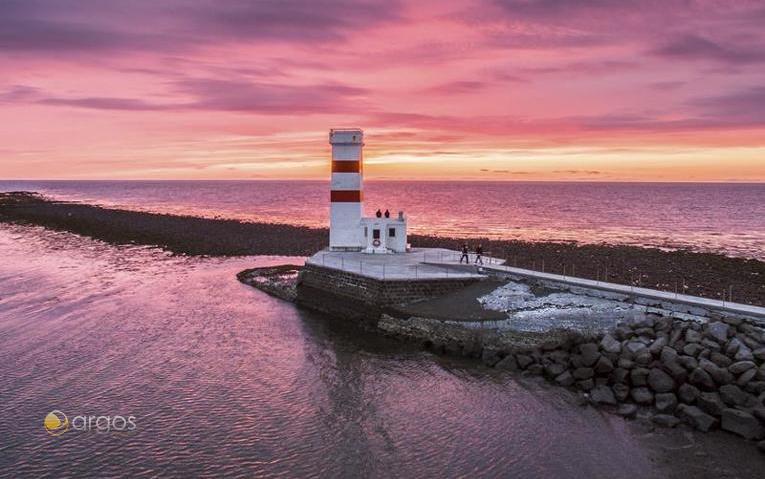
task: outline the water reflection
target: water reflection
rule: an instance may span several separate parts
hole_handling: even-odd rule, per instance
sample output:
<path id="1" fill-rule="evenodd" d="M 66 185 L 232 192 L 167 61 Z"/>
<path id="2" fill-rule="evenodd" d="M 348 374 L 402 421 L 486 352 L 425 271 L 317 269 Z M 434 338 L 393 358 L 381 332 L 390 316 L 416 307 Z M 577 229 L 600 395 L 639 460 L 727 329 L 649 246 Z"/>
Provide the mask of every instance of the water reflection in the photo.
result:
<path id="1" fill-rule="evenodd" d="M 365 477 L 486 476 L 523 477 L 658 477 L 658 473 L 620 420 L 574 406 L 562 391 L 460 361 L 434 357 L 407 345 L 385 340 L 344 323 L 303 311 L 236 282 L 235 273 L 245 267 L 281 263 L 283 258 L 198 259 L 170 256 L 155 249 L 110 246 L 64 233 L 54 233 L 36 228 L 1 226 L 0 247 L 4 260 L 0 275 L 0 386 L 3 408 L 0 425 L 5 435 L 0 455 L 0 467 L 18 477 L 100 476 Z M 42 418 L 53 408 L 69 414 L 132 414 L 138 418 L 135 433 L 68 433 L 53 439 L 42 429 Z"/>

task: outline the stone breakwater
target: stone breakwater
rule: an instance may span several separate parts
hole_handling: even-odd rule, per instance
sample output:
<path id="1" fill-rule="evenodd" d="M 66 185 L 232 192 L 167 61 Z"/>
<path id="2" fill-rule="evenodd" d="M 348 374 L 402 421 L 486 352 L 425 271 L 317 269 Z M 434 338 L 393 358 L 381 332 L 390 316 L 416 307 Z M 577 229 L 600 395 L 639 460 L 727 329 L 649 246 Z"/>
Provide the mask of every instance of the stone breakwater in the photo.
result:
<path id="1" fill-rule="evenodd" d="M 472 347 L 468 354 L 478 357 L 488 366 L 542 376 L 559 385 L 579 389 L 592 404 L 608 408 L 620 415 L 633 419 L 640 411 L 658 426 L 674 427 L 683 422 L 701 431 L 720 428 L 750 440 L 762 440 L 765 436 L 765 331 L 762 327 L 738 318 L 723 318 L 706 324 L 663 317 L 646 316 L 617 326 L 613 331 L 598 337 L 585 338 L 572 336 L 561 342 L 550 341 L 531 348 L 511 350 Z M 758 445 L 765 453 L 765 440 Z M 450 345 L 451 353 L 457 349 Z"/>
<path id="2" fill-rule="evenodd" d="M 237 279 L 241 282 L 261 290 L 275 297 L 291 302 L 295 302 L 297 298 L 296 281 L 298 275 L 301 267 L 293 265 L 280 265 L 272 267 L 253 268 L 242 271 L 237 274 Z"/>
<path id="3" fill-rule="evenodd" d="M 311 309 L 330 313 L 336 317 L 366 319 L 358 323 L 398 339 L 417 342 L 437 354 L 474 358 L 495 369 L 513 371 L 520 374 L 541 376 L 558 385 L 579 391 L 584 399 L 591 404 L 630 419 L 639 417 L 661 427 L 674 427 L 684 424 L 701 431 L 721 429 L 758 443 L 759 449 L 765 452 L 765 331 L 762 324 L 746 318 L 717 315 L 713 318 L 692 320 L 649 314 L 645 314 L 615 322 L 616 326 L 604 332 L 571 331 L 562 328 L 543 331 L 523 331 L 485 327 L 490 322 L 447 320 L 413 316 L 401 305 L 383 304 L 386 298 L 368 284 L 348 284 L 344 275 L 333 274 L 332 278 L 314 277 L 316 285 L 300 284 L 306 277 L 305 267 L 298 276 L 292 266 L 288 276 L 261 270 L 249 270 L 240 274 L 240 280 L 273 294 L 281 288 L 290 294 L 275 294 Z M 361 300 L 349 291 L 363 287 L 369 295 L 368 301 Z M 272 279 L 256 279 L 264 275 Z M 369 302 L 374 298 L 380 303 Z"/>

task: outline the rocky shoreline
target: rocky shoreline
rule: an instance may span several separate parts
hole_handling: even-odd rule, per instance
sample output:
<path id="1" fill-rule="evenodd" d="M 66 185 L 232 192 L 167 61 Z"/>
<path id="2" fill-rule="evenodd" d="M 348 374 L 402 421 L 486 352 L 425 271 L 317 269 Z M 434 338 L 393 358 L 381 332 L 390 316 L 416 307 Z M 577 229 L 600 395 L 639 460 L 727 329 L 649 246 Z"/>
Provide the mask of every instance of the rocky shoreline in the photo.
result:
<path id="1" fill-rule="evenodd" d="M 115 244 L 137 244 L 156 245 L 178 254 L 217 256 L 261 255 L 285 255 L 308 256 L 323 248 L 327 242 L 327 230 L 280 224 L 257 223 L 131 211 L 70 202 L 55 201 L 30 192 L 0 193 L 0 222 L 31 224 L 77 233 Z M 469 239 L 470 245 L 481 241 L 486 252 L 505 259 L 509 265 L 625 284 L 632 284 L 668 291 L 677 291 L 697 296 L 731 300 L 744 304 L 765 305 L 765 262 L 753 259 L 733 258 L 718 254 L 599 244 L 549 243 L 535 243 L 509 240 Z M 454 249 L 463 239 L 418 235 L 410 235 L 410 242 L 416 247 L 442 247 Z"/>
<path id="2" fill-rule="evenodd" d="M 480 359 L 486 366 L 542 376 L 558 385 L 578 389 L 588 401 L 625 417 L 633 418 L 640 414 L 659 426 L 674 427 L 682 423 L 704 432 L 717 428 L 731 432 L 749 440 L 759 440 L 758 447 L 765 453 L 765 376 L 765 328 L 736 318 L 723 318 L 705 324 L 671 318 L 647 316 L 641 319 L 621 324 L 613 331 L 597 337 L 570 337 L 562 342 L 549 341 L 537 347 L 512 350 L 481 349 Z M 468 353 L 476 358 L 477 350 Z"/>
<path id="3" fill-rule="evenodd" d="M 746 319 L 721 315 L 707 321 L 696 321 L 649 314 L 624 321 L 605 333 L 585 334 L 561 329 L 540 334 L 513 332 L 480 327 L 468 327 L 446 320 L 400 315 L 401 311 L 394 307 L 375 311 L 359 326 L 372 329 L 394 339 L 417 343 L 434 354 L 470 358 L 491 368 L 509 371 L 526 376 L 542 377 L 554 384 L 578 392 L 583 402 L 629 419 L 636 419 L 661 428 L 689 427 L 704 432 L 721 429 L 753 442 L 765 454 L 765 326 Z M 310 301 L 300 301 L 294 266 L 286 277 L 271 268 L 250 270 L 240 273 L 239 280 L 272 294 L 274 290 L 284 290 L 278 296 L 311 308 Z M 332 302 L 331 294 L 324 294 L 322 303 Z M 335 298 L 347 309 L 348 298 Z M 266 280 L 255 279 L 262 274 Z"/>

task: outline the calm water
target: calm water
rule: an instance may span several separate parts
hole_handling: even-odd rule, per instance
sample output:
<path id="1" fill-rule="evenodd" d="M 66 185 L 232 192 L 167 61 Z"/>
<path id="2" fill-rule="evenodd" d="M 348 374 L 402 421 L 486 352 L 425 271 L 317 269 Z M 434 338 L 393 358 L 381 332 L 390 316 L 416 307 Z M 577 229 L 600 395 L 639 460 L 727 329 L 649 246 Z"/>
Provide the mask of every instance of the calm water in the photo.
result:
<path id="1" fill-rule="evenodd" d="M 449 236 L 487 236 L 497 238 L 542 241 L 555 240 L 684 248 L 765 259 L 765 184 L 534 183 L 498 182 L 370 182 L 365 183 L 366 211 L 371 215 L 377 208 L 406 211 L 413 232 Z M 324 182 L 214 181 L 187 181 L 17 182 L 2 181 L 0 191 L 24 189 L 40 191 L 55 197 L 144 210 L 316 226 L 326 226 L 328 216 L 328 184 Z"/>
<path id="2" fill-rule="evenodd" d="M 0 404 L 0 476 L 15 477 L 329 477 L 659 477 L 663 475 L 621 419 L 570 405 L 565 392 L 534 383 L 524 384 L 517 377 L 445 360 L 364 334 L 323 317 L 313 315 L 238 283 L 233 275 L 244 267 L 283 262 L 284 258 L 195 259 L 169 256 L 157 250 L 132 247 L 117 248 L 65 233 L 53 233 L 39 228 L 0 226 Z M 53 438 L 43 430 L 43 417 L 54 408 L 68 415 L 135 415 L 137 429 L 132 432 L 69 432 Z"/>

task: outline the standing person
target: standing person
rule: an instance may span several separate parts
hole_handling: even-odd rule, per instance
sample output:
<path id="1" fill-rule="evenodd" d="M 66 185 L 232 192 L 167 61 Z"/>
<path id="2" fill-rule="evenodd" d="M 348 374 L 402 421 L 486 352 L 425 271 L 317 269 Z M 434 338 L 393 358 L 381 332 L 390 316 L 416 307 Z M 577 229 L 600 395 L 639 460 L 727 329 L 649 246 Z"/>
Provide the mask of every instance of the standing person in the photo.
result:
<path id="1" fill-rule="evenodd" d="M 479 264 L 483 265 L 482 256 L 483 252 L 482 245 L 480 244 L 476 247 L 475 252 L 476 255 L 475 264 L 481 263 Z"/>
<path id="2" fill-rule="evenodd" d="M 460 263 L 461 265 L 463 259 L 464 259 L 466 264 L 469 264 L 469 255 L 468 257 L 469 249 L 467 243 L 464 243 L 461 250 L 462 254 L 460 258 Z"/>

